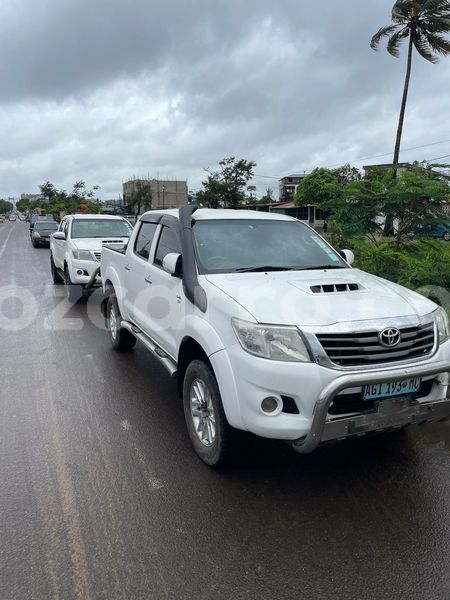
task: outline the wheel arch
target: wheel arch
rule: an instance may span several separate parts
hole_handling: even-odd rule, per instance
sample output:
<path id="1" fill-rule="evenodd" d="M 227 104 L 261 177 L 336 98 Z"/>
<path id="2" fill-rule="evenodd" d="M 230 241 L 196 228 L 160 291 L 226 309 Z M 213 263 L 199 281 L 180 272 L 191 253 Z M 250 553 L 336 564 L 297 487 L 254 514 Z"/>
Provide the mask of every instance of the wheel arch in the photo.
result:
<path id="1" fill-rule="evenodd" d="M 178 394 L 182 398 L 184 377 L 188 366 L 192 361 L 197 359 L 202 360 L 213 370 L 212 366 L 207 354 L 200 343 L 191 336 L 185 336 L 182 341 L 179 348 L 177 366 L 178 364 L 177 373 Z"/>
<path id="2" fill-rule="evenodd" d="M 107 313 L 106 314 L 107 308 L 107 306 L 109 298 L 115 291 L 114 285 L 110 279 L 106 279 L 103 286 L 104 292 L 102 300 L 100 306 L 101 312 L 104 318 L 106 319 Z"/>

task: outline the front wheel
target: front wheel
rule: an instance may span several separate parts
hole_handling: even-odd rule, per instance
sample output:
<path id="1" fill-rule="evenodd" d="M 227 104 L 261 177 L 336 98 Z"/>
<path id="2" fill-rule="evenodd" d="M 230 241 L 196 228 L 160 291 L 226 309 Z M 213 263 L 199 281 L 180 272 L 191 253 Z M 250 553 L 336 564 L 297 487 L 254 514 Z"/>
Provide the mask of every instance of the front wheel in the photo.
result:
<path id="1" fill-rule="evenodd" d="M 55 285 L 58 285 L 64 283 L 63 279 L 56 268 L 52 255 L 50 255 L 50 264 L 52 280 Z"/>
<path id="2" fill-rule="evenodd" d="M 446 241 L 450 241 L 450 232 L 448 231 L 446 231 L 443 236 L 443 239 Z"/>
<path id="3" fill-rule="evenodd" d="M 80 284 L 76 284 L 72 283 L 67 265 L 64 272 L 65 278 L 66 296 L 70 303 L 75 304 L 81 299 L 82 295 L 82 287 Z"/>
<path id="4" fill-rule="evenodd" d="M 122 318 L 116 297 L 112 294 L 108 300 L 106 312 L 106 323 L 113 349 L 122 352 L 130 351 L 135 346 L 137 339 L 129 331 L 121 327 L 121 322 Z"/>
<path id="5" fill-rule="evenodd" d="M 225 415 L 216 378 L 210 366 L 201 360 L 194 360 L 189 365 L 184 376 L 183 389 L 183 400 L 185 419 L 190 439 L 197 454 L 207 465 L 214 467 L 222 466 L 231 458 L 234 441 L 235 430 L 229 425 Z"/>

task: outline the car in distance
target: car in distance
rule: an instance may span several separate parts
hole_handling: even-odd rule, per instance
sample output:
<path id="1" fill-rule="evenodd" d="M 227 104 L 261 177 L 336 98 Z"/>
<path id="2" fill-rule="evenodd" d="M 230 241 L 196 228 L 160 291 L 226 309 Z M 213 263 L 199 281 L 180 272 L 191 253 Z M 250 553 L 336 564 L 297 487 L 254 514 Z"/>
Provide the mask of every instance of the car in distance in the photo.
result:
<path id="1" fill-rule="evenodd" d="M 322 443 L 446 419 L 450 416 L 449 374 L 450 370 L 450 331 L 446 312 L 430 300 L 410 290 L 351 267 L 353 255 L 349 250 L 337 251 L 307 225 L 286 215 L 240 210 L 213 210 L 187 206 L 178 210 L 150 211 L 141 216 L 127 245 L 105 245 L 100 263 L 104 297 L 102 304 L 112 347 L 120 351 L 130 350 L 139 339 L 172 375 L 177 374 L 187 428 L 193 447 L 202 460 L 213 467 L 224 462 L 232 448 L 234 429 L 242 429 L 263 437 L 288 441 L 299 453 L 309 453 Z"/>
<path id="2" fill-rule="evenodd" d="M 446 241 L 450 241 L 450 222 L 446 223 L 445 222 L 440 224 L 434 225 L 423 225 L 419 227 L 419 235 L 431 237 L 438 239 L 442 239 Z"/>
<path id="3" fill-rule="evenodd" d="M 17 219 L 15 214 L 11 214 L 10 216 L 9 214 L 9 221 L 12 222 L 16 221 L 16 219 Z"/>
<path id="4" fill-rule="evenodd" d="M 4 215 L 0 215 L 0 223 L 4 223 L 5 219 Z"/>
<path id="5" fill-rule="evenodd" d="M 58 224 L 54 221 L 36 221 L 31 235 L 31 242 L 33 247 L 42 246 L 50 246 L 50 235 L 55 232 L 58 228 Z"/>
<path id="6" fill-rule="evenodd" d="M 30 218 L 29 224 L 29 228 L 30 238 L 31 236 L 36 222 L 42 221 L 45 222 L 55 221 L 54 215 L 50 214 L 32 214 Z"/>
<path id="7" fill-rule="evenodd" d="M 448 223 L 440 225 L 434 228 L 435 229 L 431 232 L 431 236 L 437 238 L 441 238 L 445 240 L 446 241 L 450 241 L 450 222 L 448 222 Z"/>
<path id="8" fill-rule="evenodd" d="M 50 236 L 50 263 L 52 279 L 54 284 L 65 283 L 67 295 L 70 302 L 75 302 L 80 299 L 82 295 L 93 287 L 100 284 L 100 280 L 96 272 L 96 267 L 99 265 L 104 244 L 122 245 L 127 242 L 132 232 L 132 228 L 127 220 L 119 216 L 87 214 L 87 215 L 76 214 L 67 216 L 62 219 L 56 232 Z"/>

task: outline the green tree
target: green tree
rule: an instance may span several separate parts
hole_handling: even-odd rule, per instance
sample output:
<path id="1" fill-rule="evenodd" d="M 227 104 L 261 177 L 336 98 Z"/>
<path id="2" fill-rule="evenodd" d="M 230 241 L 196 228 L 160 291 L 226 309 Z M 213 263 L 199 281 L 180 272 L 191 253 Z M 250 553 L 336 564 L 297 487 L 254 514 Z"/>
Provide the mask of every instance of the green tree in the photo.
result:
<path id="1" fill-rule="evenodd" d="M 4 214 L 8 213 L 12 211 L 13 207 L 12 203 L 9 202 L 2 199 L 0 199 L 0 214 Z"/>
<path id="2" fill-rule="evenodd" d="M 443 36 L 450 32 L 450 3 L 446 0 L 396 0 L 392 10 L 392 18 L 393 24 L 383 27 L 372 37 L 370 45 L 372 49 L 378 50 L 381 42 L 384 38 L 388 38 L 387 45 L 387 51 L 394 57 L 398 58 L 400 54 L 400 45 L 404 40 L 408 40 L 408 52 L 405 78 L 393 160 L 394 166 L 398 165 L 406 106 L 407 102 L 412 66 L 413 53 L 414 49 L 426 60 L 432 63 L 437 63 L 439 54 L 444 55 L 450 54 L 450 41 Z"/>
<path id="3" fill-rule="evenodd" d="M 30 208 L 45 207 L 48 212 L 58 217 L 63 213 L 67 214 L 79 210 L 89 213 L 96 213 L 100 212 L 101 205 L 98 199 L 94 199 L 95 192 L 100 188 L 96 184 L 92 189 L 88 189 L 84 181 L 80 180 L 75 182 L 72 189 L 69 193 L 62 189 L 57 189 L 54 184 L 48 181 L 39 186 L 40 191 L 45 200 L 45 203 L 37 201 L 37 206 L 34 206 L 35 203 L 30 203 Z"/>
<path id="4" fill-rule="evenodd" d="M 320 207 L 336 199 L 336 195 L 340 192 L 341 188 L 337 170 L 322 168 L 316 168 L 302 180 L 301 185 L 298 186 L 294 199 L 294 203 L 298 205 L 314 205 Z"/>
<path id="5" fill-rule="evenodd" d="M 274 194 L 274 192 L 272 188 L 268 187 L 266 190 L 266 192 L 261 198 L 259 201 L 261 203 L 270 204 L 274 202 L 273 198 Z"/>
<path id="6" fill-rule="evenodd" d="M 312 204 L 331 214 L 331 231 L 337 233 L 340 241 L 353 235 L 365 235 L 377 243 L 382 228 L 377 223 L 377 217 L 390 214 L 398 225 L 395 235 L 396 248 L 401 246 L 425 226 L 431 226 L 445 219 L 444 207 L 450 200 L 449 177 L 439 168 L 446 165 L 437 165 L 431 166 L 422 164 L 413 169 L 401 172 L 396 177 L 392 171 L 378 170 L 363 178 L 356 172 L 345 167 L 340 169 L 317 169 L 305 177 L 295 196 L 295 202 L 300 205 Z"/>
<path id="7" fill-rule="evenodd" d="M 136 217 L 143 211 L 150 210 L 152 203 L 152 192 L 150 184 L 139 180 L 136 182 L 136 186 L 127 204 L 132 208 Z"/>
<path id="8" fill-rule="evenodd" d="M 235 208 L 247 202 L 247 191 L 253 194 L 252 186 L 248 186 L 248 182 L 253 178 L 253 170 L 256 165 L 255 162 L 242 159 L 237 160 L 235 157 L 225 158 L 219 162 L 219 170 L 215 171 L 211 171 L 207 170 L 208 176 L 206 180 L 202 182 L 203 189 L 198 192 L 196 196 L 197 200 L 201 205 L 208 206 L 212 208 L 226 207 Z"/>
<path id="9" fill-rule="evenodd" d="M 450 42 L 443 36 L 450 31 L 450 3 L 446 0 L 396 0 L 392 10 L 392 18 L 393 24 L 383 27 L 372 37 L 370 45 L 372 49 L 378 50 L 381 42 L 384 38 L 388 38 L 387 45 L 387 51 L 397 59 L 400 55 L 400 45 L 404 40 L 408 39 L 408 52 L 405 78 L 393 159 L 393 171 L 396 176 L 399 159 L 405 114 L 411 76 L 413 53 L 414 49 L 426 60 L 432 63 L 437 63 L 439 54 L 446 56 L 450 53 Z M 393 216 L 387 213 L 384 230 L 386 234 L 393 229 Z"/>

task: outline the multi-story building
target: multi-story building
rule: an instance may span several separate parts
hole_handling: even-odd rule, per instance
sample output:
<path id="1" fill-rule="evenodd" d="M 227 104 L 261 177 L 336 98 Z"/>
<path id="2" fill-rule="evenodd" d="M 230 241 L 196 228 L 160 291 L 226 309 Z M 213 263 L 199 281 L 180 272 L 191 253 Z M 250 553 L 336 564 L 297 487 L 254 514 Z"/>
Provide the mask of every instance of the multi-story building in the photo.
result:
<path id="1" fill-rule="evenodd" d="M 48 199 L 47 199 L 41 194 L 36 194 L 22 193 L 19 200 L 36 201 L 44 202 L 48 203 Z"/>
<path id="2" fill-rule="evenodd" d="M 128 205 L 132 200 L 134 194 L 141 188 L 150 189 L 152 201 L 151 205 L 153 209 L 171 208 L 176 208 L 188 204 L 188 190 L 187 181 L 173 180 L 145 179 L 134 179 L 123 183 L 123 201 L 124 205 Z"/>
<path id="3" fill-rule="evenodd" d="M 279 202 L 289 202 L 293 201 L 296 192 L 302 180 L 306 177 L 306 173 L 301 174 L 296 174 L 290 175 L 280 179 L 279 184 Z"/>

